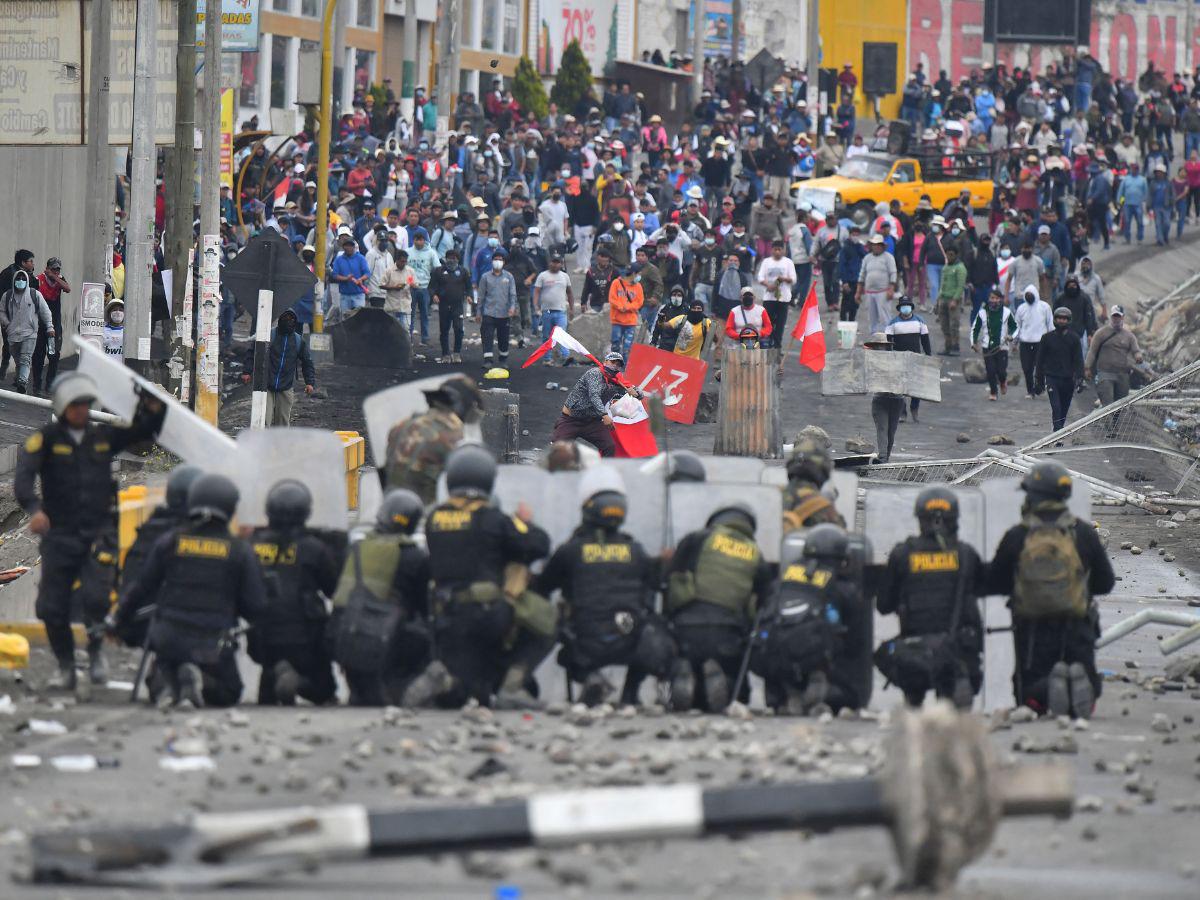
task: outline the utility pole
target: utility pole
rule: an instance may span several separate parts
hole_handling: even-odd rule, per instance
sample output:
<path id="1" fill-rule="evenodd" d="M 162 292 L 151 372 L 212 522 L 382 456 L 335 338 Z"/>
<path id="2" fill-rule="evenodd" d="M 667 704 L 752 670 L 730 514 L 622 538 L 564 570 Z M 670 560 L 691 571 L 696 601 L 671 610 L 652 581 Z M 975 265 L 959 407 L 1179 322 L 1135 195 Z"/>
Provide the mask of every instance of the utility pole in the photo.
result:
<path id="1" fill-rule="evenodd" d="M 731 64 L 739 61 L 741 57 L 740 52 L 740 47 L 743 25 L 743 5 L 742 0 L 732 0 L 731 8 L 732 28 L 730 60 Z M 694 58 L 694 64 L 700 61 Z"/>
<path id="2" fill-rule="evenodd" d="M 186 337 L 180 333 L 180 326 L 191 321 L 190 311 L 184 312 L 185 300 L 191 297 L 190 282 L 192 278 L 191 261 L 194 245 L 196 51 L 197 0 L 178 0 L 178 39 L 176 61 L 176 104 L 175 141 L 166 193 L 169 199 L 165 259 L 173 275 L 170 303 L 171 315 L 166 322 L 174 325 L 170 339 L 170 361 L 168 371 L 168 389 L 177 397 L 186 400 L 184 372 L 190 357 L 190 332 Z M 207 10 L 216 7 L 218 21 L 221 0 L 208 0 Z"/>
<path id="3" fill-rule="evenodd" d="M 704 81 L 704 38 L 706 25 L 705 4 L 699 0 L 693 0 L 693 21 L 692 40 L 693 76 L 692 103 L 693 107 L 699 103 Z"/>
<path id="4" fill-rule="evenodd" d="M 201 290 L 197 321 L 195 396 L 195 408 L 198 415 L 213 426 L 217 425 L 219 409 L 219 306 L 220 212 L 219 208 L 221 111 L 221 16 L 216 14 L 209 15 L 207 4 L 204 26 L 204 81 L 200 117 L 203 139 L 201 155 Z M 207 0 L 215 6 L 219 0 Z"/>
<path id="5" fill-rule="evenodd" d="M 402 53 L 402 76 L 399 109 L 400 116 L 411 121 L 414 114 L 416 69 L 418 53 L 418 24 L 416 8 L 416 0 L 406 0 L 403 24 Z"/>
<path id="6" fill-rule="evenodd" d="M 822 112 L 820 98 L 820 0 L 808 0 L 807 19 L 807 73 L 808 79 L 807 98 L 813 125 L 813 136 L 819 136 L 821 132 L 821 122 Z"/>
<path id="7" fill-rule="evenodd" d="M 155 140 L 156 66 L 158 15 L 157 0 L 137 0 L 134 69 L 134 86 L 131 155 L 130 215 L 127 232 L 126 318 L 123 343 L 124 357 L 128 365 L 144 377 L 149 375 L 151 343 L 152 303 L 152 275 L 154 266 L 156 150 Z"/>
<path id="8" fill-rule="evenodd" d="M 92 0 L 90 7 L 91 48 L 87 70 L 87 153 L 88 185 L 85 203 L 84 266 L 79 280 L 103 284 L 111 265 L 115 197 L 113 159 L 109 133 L 111 50 L 111 0 Z"/>
<path id="9" fill-rule="evenodd" d="M 328 194 L 330 157 L 330 142 L 333 119 L 333 65 L 334 19 L 337 7 L 337 0 L 326 0 L 322 29 L 321 71 L 317 134 L 318 148 L 316 219 L 314 230 L 315 252 L 314 274 L 318 280 L 314 295 L 314 317 L 312 333 L 323 334 L 323 305 L 326 286 L 326 260 L 329 198 Z"/>
<path id="10" fill-rule="evenodd" d="M 447 120 L 453 115 L 459 86 L 461 9 L 459 0 L 442 0 L 438 7 L 438 15 L 437 54 L 438 58 L 437 83 L 439 119 L 444 116 Z"/>

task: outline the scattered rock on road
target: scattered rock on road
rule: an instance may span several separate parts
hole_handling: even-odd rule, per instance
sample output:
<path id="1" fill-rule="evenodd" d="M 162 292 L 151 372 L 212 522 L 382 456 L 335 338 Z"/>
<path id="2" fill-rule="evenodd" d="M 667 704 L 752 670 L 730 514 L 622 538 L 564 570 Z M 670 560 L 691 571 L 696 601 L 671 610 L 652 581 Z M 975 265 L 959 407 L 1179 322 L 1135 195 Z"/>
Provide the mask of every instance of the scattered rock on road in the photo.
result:
<path id="1" fill-rule="evenodd" d="M 874 445 L 870 442 L 860 436 L 857 436 L 846 439 L 845 444 L 845 448 L 847 452 L 856 453 L 869 453 L 874 452 Z"/>
<path id="2" fill-rule="evenodd" d="M 989 437 L 987 441 L 988 445 L 995 446 L 1010 446 L 1015 445 L 1015 441 L 1007 435 L 1003 434 L 997 434 Z"/>
<path id="3" fill-rule="evenodd" d="M 956 442 L 962 444 L 969 443 L 971 439 L 969 435 L 961 431 L 956 437 Z"/>

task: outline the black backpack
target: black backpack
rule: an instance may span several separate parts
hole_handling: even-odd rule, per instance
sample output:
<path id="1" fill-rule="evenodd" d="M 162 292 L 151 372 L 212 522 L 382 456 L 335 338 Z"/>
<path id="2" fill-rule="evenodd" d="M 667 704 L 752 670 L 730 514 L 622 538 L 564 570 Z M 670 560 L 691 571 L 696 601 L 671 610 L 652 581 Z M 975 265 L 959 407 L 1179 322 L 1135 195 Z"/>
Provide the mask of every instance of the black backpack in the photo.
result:
<path id="1" fill-rule="evenodd" d="M 334 641 L 333 655 L 336 662 L 345 669 L 371 674 L 380 672 L 384 669 L 391 646 L 393 636 L 401 620 L 402 608 L 400 604 L 379 597 L 365 586 L 362 575 L 360 547 L 356 543 L 351 550 L 354 562 L 355 582 L 341 615 Z"/>

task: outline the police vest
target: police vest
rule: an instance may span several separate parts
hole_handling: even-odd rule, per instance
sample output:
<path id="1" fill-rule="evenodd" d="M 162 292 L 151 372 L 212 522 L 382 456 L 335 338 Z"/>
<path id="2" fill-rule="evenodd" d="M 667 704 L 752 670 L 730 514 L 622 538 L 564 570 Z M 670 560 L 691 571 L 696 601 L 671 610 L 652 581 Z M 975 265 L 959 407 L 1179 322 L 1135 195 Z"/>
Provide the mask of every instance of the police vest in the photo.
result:
<path id="1" fill-rule="evenodd" d="M 309 635 L 308 623 L 323 619 L 325 610 L 317 588 L 305 563 L 304 554 L 312 550 L 306 546 L 304 530 L 296 530 L 288 532 L 268 528 L 257 530 L 250 540 L 263 572 L 267 596 L 267 612 L 256 624 L 256 637 L 270 644 L 305 643 Z"/>
<path id="2" fill-rule="evenodd" d="M 644 562 L 632 537 L 623 533 L 610 534 L 595 528 L 577 536 L 577 554 L 571 577 L 569 597 L 572 615 L 632 608 L 646 607 L 644 575 Z"/>
<path id="3" fill-rule="evenodd" d="M 902 631 L 905 635 L 919 635 L 945 632 L 950 628 L 959 589 L 961 565 L 965 562 L 960 544 L 956 541 L 948 542 L 944 548 L 934 537 L 911 537 L 905 542 L 904 573 L 899 613 Z M 965 605 L 959 616 L 960 624 L 965 619 L 966 611 Z M 964 596 L 961 601 L 965 604 L 970 600 Z"/>
<path id="4" fill-rule="evenodd" d="M 364 587 L 380 600 L 386 600 L 391 596 L 396 573 L 401 561 L 402 548 L 413 544 L 412 538 L 403 534 L 386 534 L 373 532 L 368 534 L 357 544 Z M 341 572 L 333 599 L 334 608 L 344 608 L 348 603 L 350 595 L 356 584 L 355 566 L 352 553 L 350 554 Z"/>
<path id="5" fill-rule="evenodd" d="M 235 565 L 235 556 L 240 548 L 223 523 L 214 522 L 195 528 L 182 528 L 172 536 L 164 579 L 159 594 L 158 616 L 164 620 L 205 632 L 218 632 L 233 626 L 237 617 L 234 587 L 229 576 Z"/>
<path id="6" fill-rule="evenodd" d="M 723 525 L 716 525 L 704 540 L 699 551 L 695 571 L 695 599 L 727 609 L 739 615 L 746 615 L 762 554 L 753 539 L 734 529 Z"/>
<path id="7" fill-rule="evenodd" d="M 115 525 L 116 488 L 112 470 L 113 452 L 107 429 L 90 426 L 85 429 L 81 442 L 76 445 L 63 423 L 56 422 L 34 432 L 26 439 L 25 450 L 30 453 L 43 453 L 39 470 L 44 509 L 55 529 L 94 531 Z"/>

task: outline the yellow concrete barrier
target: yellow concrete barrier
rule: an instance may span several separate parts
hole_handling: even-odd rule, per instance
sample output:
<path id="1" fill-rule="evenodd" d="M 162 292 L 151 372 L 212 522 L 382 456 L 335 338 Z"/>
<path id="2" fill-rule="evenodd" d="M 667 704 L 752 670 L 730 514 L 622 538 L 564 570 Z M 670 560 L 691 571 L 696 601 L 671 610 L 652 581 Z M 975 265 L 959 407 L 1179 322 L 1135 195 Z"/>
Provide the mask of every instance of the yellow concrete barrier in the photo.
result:
<path id="1" fill-rule="evenodd" d="M 359 486 L 360 474 L 359 470 L 365 463 L 365 440 L 357 431 L 336 431 L 337 436 L 341 438 L 344 444 L 348 507 L 353 510 L 359 507 Z"/>

